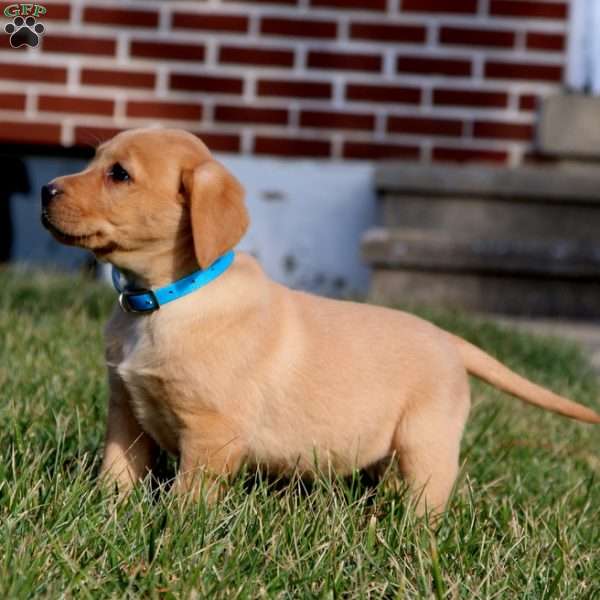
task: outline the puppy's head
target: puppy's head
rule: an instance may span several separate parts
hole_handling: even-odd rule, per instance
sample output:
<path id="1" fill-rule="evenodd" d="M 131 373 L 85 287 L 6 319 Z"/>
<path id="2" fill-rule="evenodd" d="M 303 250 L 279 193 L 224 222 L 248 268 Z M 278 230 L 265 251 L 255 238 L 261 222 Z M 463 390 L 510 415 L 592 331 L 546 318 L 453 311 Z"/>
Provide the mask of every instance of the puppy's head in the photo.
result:
<path id="1" fill-rule="evenodd" d="M 196 137 L 183 131 L 154 129 L 126 131 L 98 148 L 94 159 L 85 170 L 77 174 L 56 179 L 42 189 L 42 223 L 62 243 L 83 247 L 121 268 L 136 272 L 141 263 L 187 252 L 195 256 L 198 263 L 203 269 L 238 243 L 248 227 L 248 217 L 243 200 L 243 189 L 237 180 L 219 163 L 213 159 L 206 146 Z"/>

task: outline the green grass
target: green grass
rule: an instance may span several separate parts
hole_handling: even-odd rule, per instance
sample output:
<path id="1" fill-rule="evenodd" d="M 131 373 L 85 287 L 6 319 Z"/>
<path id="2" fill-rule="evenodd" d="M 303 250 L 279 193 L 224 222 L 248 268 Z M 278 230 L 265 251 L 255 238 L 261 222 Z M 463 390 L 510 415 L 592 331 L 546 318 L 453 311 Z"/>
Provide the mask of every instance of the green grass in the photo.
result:
<path id="1" fill-rule="evenodd" d="M 448 513 L 434 527 L 416 519 L 401 496 L 383 488 L 369 488 L 358 477 L 347 481 L 319 480 L 307 491 L 299 480 L 276 486 L 239 477 L 221 504 L 209 510 L 201 503 L 183 510 L 163 488 L 141 487 L 122 503 L 98 489 L 95 482 L 102 442 L 107 391 L 104 378 L 101 332 L 113 295 L 102 286 L 50 275 L 0 271 L 0 598 L 206 598 L 462 598 L 535 599 L 600 598 L 600 430 L 541 412 L 474 381 L 474 406 L 463 444 L 463 471 Z M 596 381 L 580 351 L 572 345 L 518 334 L 457 315 L 427 313 L 427 317 L 481 345 L 524 374 L 582 402 L 598 407 Z"/>

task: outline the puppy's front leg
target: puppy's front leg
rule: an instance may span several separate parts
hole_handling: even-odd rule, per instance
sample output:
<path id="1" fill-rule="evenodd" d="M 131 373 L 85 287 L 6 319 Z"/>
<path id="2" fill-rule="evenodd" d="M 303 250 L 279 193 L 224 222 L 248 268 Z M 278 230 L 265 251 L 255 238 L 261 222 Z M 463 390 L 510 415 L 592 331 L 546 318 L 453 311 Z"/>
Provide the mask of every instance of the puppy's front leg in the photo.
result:
<path id="1" fill-rule="evenodd" d="M 245 458 L 246 453 L 244 445 L 240 436 L 226 419 L 213 413 L 208 413 L 197 418 L 193 424 L 181 433 L 180 442 L 180 463 L 174 489 L 176 493 L 186 498 L 196 500 L 203 495 L 209 504 L 215 502 L 223 490 L 225 479 L 238 471 Z"/>
<path id="2" fill-rule="evenodd" d="M 109 373 L 110 395 L 104 452 L 100 475 L 103 480 L 111 485 L 116 483 L 120 492 L 127 492 L 151 470 L 158 449 L 151 437 L 142 430 L 131 409 L 129 396 L 122 383 L 116 375 Z"/>

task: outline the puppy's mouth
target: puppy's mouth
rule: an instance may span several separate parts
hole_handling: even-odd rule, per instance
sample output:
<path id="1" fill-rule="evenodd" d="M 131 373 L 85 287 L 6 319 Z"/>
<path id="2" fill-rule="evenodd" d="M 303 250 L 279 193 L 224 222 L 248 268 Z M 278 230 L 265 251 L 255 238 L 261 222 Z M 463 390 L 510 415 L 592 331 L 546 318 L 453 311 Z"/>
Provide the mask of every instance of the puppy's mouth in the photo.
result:
<path id="1" fill-rule="evenodd" d="M 95 232 L 91 234 L 76 235 L 70 234 L 66 232 L 53 223 L 46 210 L 43 210 L 41 214 L 41 223 L 58 241 L 66 245 L 83 247 L 100 254 L 105 254 L 115 249 L 115 245 L 111 243 L 103 246 L 101 245 L 95 247 L 91 241 L 100 236 L 100 232 Z"/>
<path id="2" fill-rule="evenodd" d="M 44 210 L 41 215 L 41 223 L 58 241 L 70 245 L 79 245 L 94 236 L 96 234 L 84 235 L 73 235 L 68 233 L 61 229 L 52 222 L 47 212 Z"/>

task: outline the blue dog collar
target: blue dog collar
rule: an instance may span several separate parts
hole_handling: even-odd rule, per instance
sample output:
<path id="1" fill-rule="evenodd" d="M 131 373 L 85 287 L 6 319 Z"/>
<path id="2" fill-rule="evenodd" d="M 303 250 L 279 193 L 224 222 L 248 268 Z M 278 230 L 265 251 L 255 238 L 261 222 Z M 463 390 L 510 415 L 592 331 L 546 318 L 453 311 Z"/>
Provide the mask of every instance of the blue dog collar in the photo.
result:
<path id="1" fill-rule="evenodd" d="M 138 290 L 128 290 L 121 285 L 121 272 L 113 265 L 112 276 L 113 284 L 119 295 L 119 303 L 122 310 L 129 313 L 150 313 L 156 311 L 163 305 L 185 296 L 206 285 L 224 273 L 232 263 L 235 255 L 234 251 L 230 251 L 214 262 L 211 266 L 204 270 L 199 270 L 177 281 L 155 290 L 142 289 Z"/>

